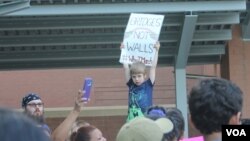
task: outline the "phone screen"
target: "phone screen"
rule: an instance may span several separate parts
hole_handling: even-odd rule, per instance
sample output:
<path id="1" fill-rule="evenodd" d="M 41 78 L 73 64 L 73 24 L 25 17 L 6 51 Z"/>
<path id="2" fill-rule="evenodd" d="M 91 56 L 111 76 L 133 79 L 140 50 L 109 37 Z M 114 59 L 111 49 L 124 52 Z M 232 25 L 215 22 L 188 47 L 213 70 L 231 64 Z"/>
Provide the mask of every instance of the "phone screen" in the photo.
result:
<path id="1" fill-rule="evenodd" d="M 83 97 L 85 100 L 89 100 L 90 96 L 93 83 L 93 82 L 92 78 L 88 77 L 86 79 L 85 77 L 83 89 L 85 91 L 85 95 L 84 93 Z"/>

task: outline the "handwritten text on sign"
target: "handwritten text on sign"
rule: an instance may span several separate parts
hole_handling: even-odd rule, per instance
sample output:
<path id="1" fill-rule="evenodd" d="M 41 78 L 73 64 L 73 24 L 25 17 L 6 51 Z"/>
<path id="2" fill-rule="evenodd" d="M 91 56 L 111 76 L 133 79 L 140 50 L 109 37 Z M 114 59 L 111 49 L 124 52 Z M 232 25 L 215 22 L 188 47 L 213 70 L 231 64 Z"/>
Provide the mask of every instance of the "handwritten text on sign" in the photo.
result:
<path id="1" fill-rule="evenodd" d="M 130 64 L 136 61 L 140 61 L 144 63 L 149 66 L 153 65 L 152 64 L 155 53 L 154 45 L 158 40 L 164 17 L 163 15 L 142 14 L 138 14 L 132 13 L 130 16 L 125 32 L 123 41 L 124 45 L 124 47 L 122 50 L 119 62 L 124 63 L 128 63 Z"/>

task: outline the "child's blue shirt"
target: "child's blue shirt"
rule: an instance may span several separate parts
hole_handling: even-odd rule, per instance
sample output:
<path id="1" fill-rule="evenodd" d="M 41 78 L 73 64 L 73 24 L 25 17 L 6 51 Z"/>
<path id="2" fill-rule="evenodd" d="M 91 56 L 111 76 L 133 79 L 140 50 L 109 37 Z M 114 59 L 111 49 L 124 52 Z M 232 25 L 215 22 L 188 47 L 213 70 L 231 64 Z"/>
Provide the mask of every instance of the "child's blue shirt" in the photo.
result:
<path id="1" fill-rule="evenodd" d="M 127 84 L 127 85 L 129 88 L 128 106 L 130 106 L 127 108 L 131 108 L 131 107 L 133 103 L 133 98 L 135 99 L 134 101 L 137 107 L 140 108 L 141 108 L 142 112 L 145 113 L 148 107 L 149 109 L 150 105 L 151 107 L 153 102 L 152 97 L 153 89 L 153 85 L 150 79 L 148 79 L 142 83 L 142 84 L 138 86 L 134 83 L 132 79 L 130 79 Z"/>

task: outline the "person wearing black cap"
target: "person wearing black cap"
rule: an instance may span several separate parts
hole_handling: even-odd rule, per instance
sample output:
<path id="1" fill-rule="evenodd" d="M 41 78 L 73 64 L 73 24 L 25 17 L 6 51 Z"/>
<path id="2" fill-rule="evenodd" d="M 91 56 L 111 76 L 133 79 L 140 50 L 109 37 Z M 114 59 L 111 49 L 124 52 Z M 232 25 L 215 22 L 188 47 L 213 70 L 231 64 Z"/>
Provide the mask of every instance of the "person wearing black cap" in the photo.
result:
<path id="1" fill-rule="evenodd" d="M 44 104 L 39 95 L 34 93 L 30 93 L 23 97 L 22 102 L 22 108 L 24 109 L 24 113 L 29 117 L 33 119 L 38 123 L 38 124 L 53 141 L 62 141 L 66 140 L 68 133 L 69 132 L 71 127 L 76 120 L 80 113 L 81 109 L 82 106 L 83 108 L 84 103 L 85 103 L 89 102 L 85 99 L 83 99 L 83 94 L 84 96 L 85 92 L 81 90 L 79 90 L 75 100 L 74 108 L 72 110 L 69 114 L 59 126 L 55 128 L 55 129 L 52 133 L 49 127 L 45 122 L 44 111 Z"/>
<path id="2" fill-rule="evenodd" d="M 31 118 L 38 123 L 38 127 L 39 126 L 44 129 L 44 130 L 50 137 L 51 131 L 49 127 L 45 122 L 44 113 L 44 105 L 39 95 L 35 93 L 30 93 L 23 97 L 22 102 L 22 108 L 24 109 L 24 113 L 29 117 Z"/>

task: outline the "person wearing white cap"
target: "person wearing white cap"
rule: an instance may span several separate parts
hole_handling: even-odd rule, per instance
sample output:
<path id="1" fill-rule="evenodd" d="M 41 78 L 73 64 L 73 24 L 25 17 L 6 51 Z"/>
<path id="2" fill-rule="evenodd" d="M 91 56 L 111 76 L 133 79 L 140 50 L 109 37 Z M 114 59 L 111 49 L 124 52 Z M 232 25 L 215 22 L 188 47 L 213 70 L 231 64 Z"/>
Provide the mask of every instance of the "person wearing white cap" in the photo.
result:
<path id="1" fill-rule="evenodd" d="M 165 140 L 163 138 L 164 134 L 169 132 L 173 130 L 173 123 L 167 118 L 160 118 L 156 120 L 155 121 L 145 117 L 138 117 L 123 125 L 119 131 L 116 138 L 116 141 L 161 141 Z"/>

